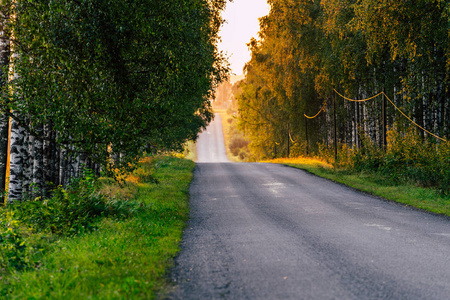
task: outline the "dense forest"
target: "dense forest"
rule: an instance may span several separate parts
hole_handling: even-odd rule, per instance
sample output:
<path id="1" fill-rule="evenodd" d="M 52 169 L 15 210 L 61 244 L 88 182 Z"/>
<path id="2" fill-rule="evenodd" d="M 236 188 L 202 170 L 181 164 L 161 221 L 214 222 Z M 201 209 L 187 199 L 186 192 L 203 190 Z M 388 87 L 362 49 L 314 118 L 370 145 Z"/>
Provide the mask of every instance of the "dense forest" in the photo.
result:
<path id="1" fill-rule="evenodd" d="M 430 185 L 450 186 L 449 160 L 450 116 L 450 1 L 430 0 L 409 1 L 377 0 L 317 0 L 313 1 L 295 0 L 270 0 L 271 11 L 269 15 L 260 19 L 259 39 L 252 39 L 248 45 L 252 53 L 251 59 L 245 66 L 246 77 L 239 100 L 239 116 L 240 126 L 251 141 L 249 146 L 254 159 L 303 155 L 318 155 L 334 163 L 359 168 L 394 170 L 408 169 L 409 175 L 421 173 L 424 181 L 432 177 Z M 416 169 L 424 170 L 427 163 L 434 166 L 423 174 Z"/>
<path id="2" fill-rule="evenodd" d="M 198 132 L 210 122 L 212 114 L 209 102 L 217 85 L 228 72 L 224 56 L 217 51 L 218 31 L 222 23 L 221 12 L 225 5 L 226 0 L 197 0 L 179 1 L 131 0 L 117 1 L 95 0 L 8 0 L 1 3 L 0 46 L 0 90 L 0 192 L 4 193 L 8 158 L 8 133 L 10 129 L 10 172 L 7 198 L 10 202 L 43 195 L 59 185 L 65 185 L 73 178 L 81 175 L 84 168 L 115 174 L 131 169 L 142 154 L 181 149 L 186 141 L 196 139 Z"/>

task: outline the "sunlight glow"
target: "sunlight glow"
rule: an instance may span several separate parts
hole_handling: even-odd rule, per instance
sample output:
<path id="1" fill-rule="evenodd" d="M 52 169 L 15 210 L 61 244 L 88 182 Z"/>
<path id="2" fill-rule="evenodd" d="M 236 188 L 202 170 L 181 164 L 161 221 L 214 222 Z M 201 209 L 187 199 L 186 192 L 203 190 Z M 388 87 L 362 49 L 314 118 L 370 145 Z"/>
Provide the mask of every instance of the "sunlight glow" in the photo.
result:
<path id="1" fill-rule="evenodd" d="M 227 53 L 231 66 L 232 72 L 237 75 L 241 75 L 243 72 L 243 68 L 246 62 L 250 60 L 250 53 L 246 44 L 249 43 L 251 38 L 253 37 L 257 38 L 259 29 L 259 18 L 268 14 L 270 9 L 270 7 L 265 0 L 234 0 L 233 2 L 229 2 L 223 14 L 226 23 L 222 26 L 220 34 L 222 38 L 222 43 L 219 44 L 219 49 Z"/>

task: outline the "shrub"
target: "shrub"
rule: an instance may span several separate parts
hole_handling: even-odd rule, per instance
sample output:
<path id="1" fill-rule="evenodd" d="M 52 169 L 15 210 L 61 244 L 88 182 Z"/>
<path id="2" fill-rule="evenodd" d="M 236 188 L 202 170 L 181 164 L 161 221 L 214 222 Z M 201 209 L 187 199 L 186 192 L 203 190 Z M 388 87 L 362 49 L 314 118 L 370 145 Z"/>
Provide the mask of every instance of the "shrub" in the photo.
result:
<path id="1" fill-rule="evenodd" d="M 229 148 L 231 152 L 234 156 L 238 156 L 241 149 L 247 148 L 247 147 L 249 143 L 246 139 L 241 136 L 237 135 L 239 136 L 233 136 L 230 142 L 229 147 Z"/>
<path id="2" fill-rule="evenodd" d="M 99 191 L 99 185 L 91 170 L 85 171 L 84 177 L 76 179 L 65 189 L 60 186 L 54 190 L 50 198 L 43 200 L 38 198 L 33 201 L 27 201 L 12 205 L 14 210 L 18 213 L 19 219 L 36 230 L 49 232 L 60 235 L 75 235 L 94 228 L 93 224 L 101 216 L 108 216 L 125 217 L 132 213 L 134 209 L 137 209 L 138 205 L 134 203 L 115 199 L 109 199 Z"/>
<path id="3" fill-rule="evenodd" d="M 297 140 L 296 142 L 292 143 L 292 145 L 290 151 L 290 156 L 293 157 L 297 157 L 306 155 L 307 144 L 306 141 L 302 140 Z"/>
<path id="4" fill-rule="evenodd" d="M 26 268 L 30 263 L 29 254 L 30 250 L 27 246 L 23 238 L 23 229 L 17 217 L 14 212 L 5 208 L 0 213 L 0 267 L 5 271 L 12 268 L 20 270 Z"/>

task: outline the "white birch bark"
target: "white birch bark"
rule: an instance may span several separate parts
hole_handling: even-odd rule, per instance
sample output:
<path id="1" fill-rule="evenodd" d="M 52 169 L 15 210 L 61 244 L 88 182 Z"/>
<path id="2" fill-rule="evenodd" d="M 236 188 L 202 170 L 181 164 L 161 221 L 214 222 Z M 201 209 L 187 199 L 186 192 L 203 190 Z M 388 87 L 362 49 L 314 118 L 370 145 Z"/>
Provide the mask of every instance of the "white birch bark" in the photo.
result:
<path id="1" fill-rule="evenodd" d="M 58 184 L 62 186 L 65 186 L 66 182 L 66 168 L 67 162 L 65 157 L 67 152 L 65 149 L 60 149 L 59 154 L 60 152 L 59 163 L 59 180 Z"/>
<path id="2" fill-rule="evenodd" d="M 24 144 L 23 163 L 24 174 L 23 179 L 23 189 L 22 198 L 25 197 L 28 199 L 31 197 L 32 191 L 31 193 L 32 188 L 31 184 L 32 182 L 33 170 L 34 148 L 34 142 L 35 138 L 27 132 L 25 132 Z"/>
<path id="3" fill-rule="evenodd" d="M 43 139 L 42 141 L 43 133 L 43 126 L 39 124 L 36 128 L 37 134 L 38 132 L 39 137 L 34 139 L 34 149 L 33 172 L 32 176 L 34 188 L 35 193 L 33 193 L 33 197 L 41 196 L 42 195 L 45 183 L 44 180 L 44 156 Z"/>
<path id="4" fill-rule="evenodd" d="M 24 154 L 26 150 L 24 144 L 25 134 L 25 130 L 17 121 L 13 119 L 11 123 L 11 135 L 10 158 L 10 176 L 9 181 L 8 202 L 22 201 L 24 174 L 23 164 L 24 166 Z"/>

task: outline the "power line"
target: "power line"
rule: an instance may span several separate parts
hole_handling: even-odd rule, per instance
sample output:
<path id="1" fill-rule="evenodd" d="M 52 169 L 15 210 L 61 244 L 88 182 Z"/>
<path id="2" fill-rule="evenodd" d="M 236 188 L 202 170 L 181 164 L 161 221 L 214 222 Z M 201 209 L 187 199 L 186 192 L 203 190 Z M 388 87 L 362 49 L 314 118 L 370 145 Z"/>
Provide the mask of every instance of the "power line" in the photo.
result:
<path id="1" fill-rule="evenodd" d="M 313 119 L 317 117 L 322 111 L 325 111 L 326 103 L 327 105 L 326 101 L 327 100 L 325 100 L 322 107 L 318 112 L 317 114 L 312 117 L 308 116 L 309 115 L 304 114 L 305 117 L 309 119 Z"/>
<path id="2" fill-rule="evenodd" d="M 436 138 L 445 142 L 449 142 L 447 140 L 438 136 L 427 130 L 415 122 L 399 108 L 395 105 L 393 101 L 383 92 L 381 92 L 369 98 L 359 100 L 351 99 L 342 95 L 334 89 L 333 89 L 339 96 L 348 101 L 355 102 L 363 102 L 371 100 L 383 94 L 394 107 L 397 110 L 414 125 L 424 131 Z M 306 114 L 305 117 L 307 117 Z M 320 110 L 319 113 L 321 112 Z"/>

